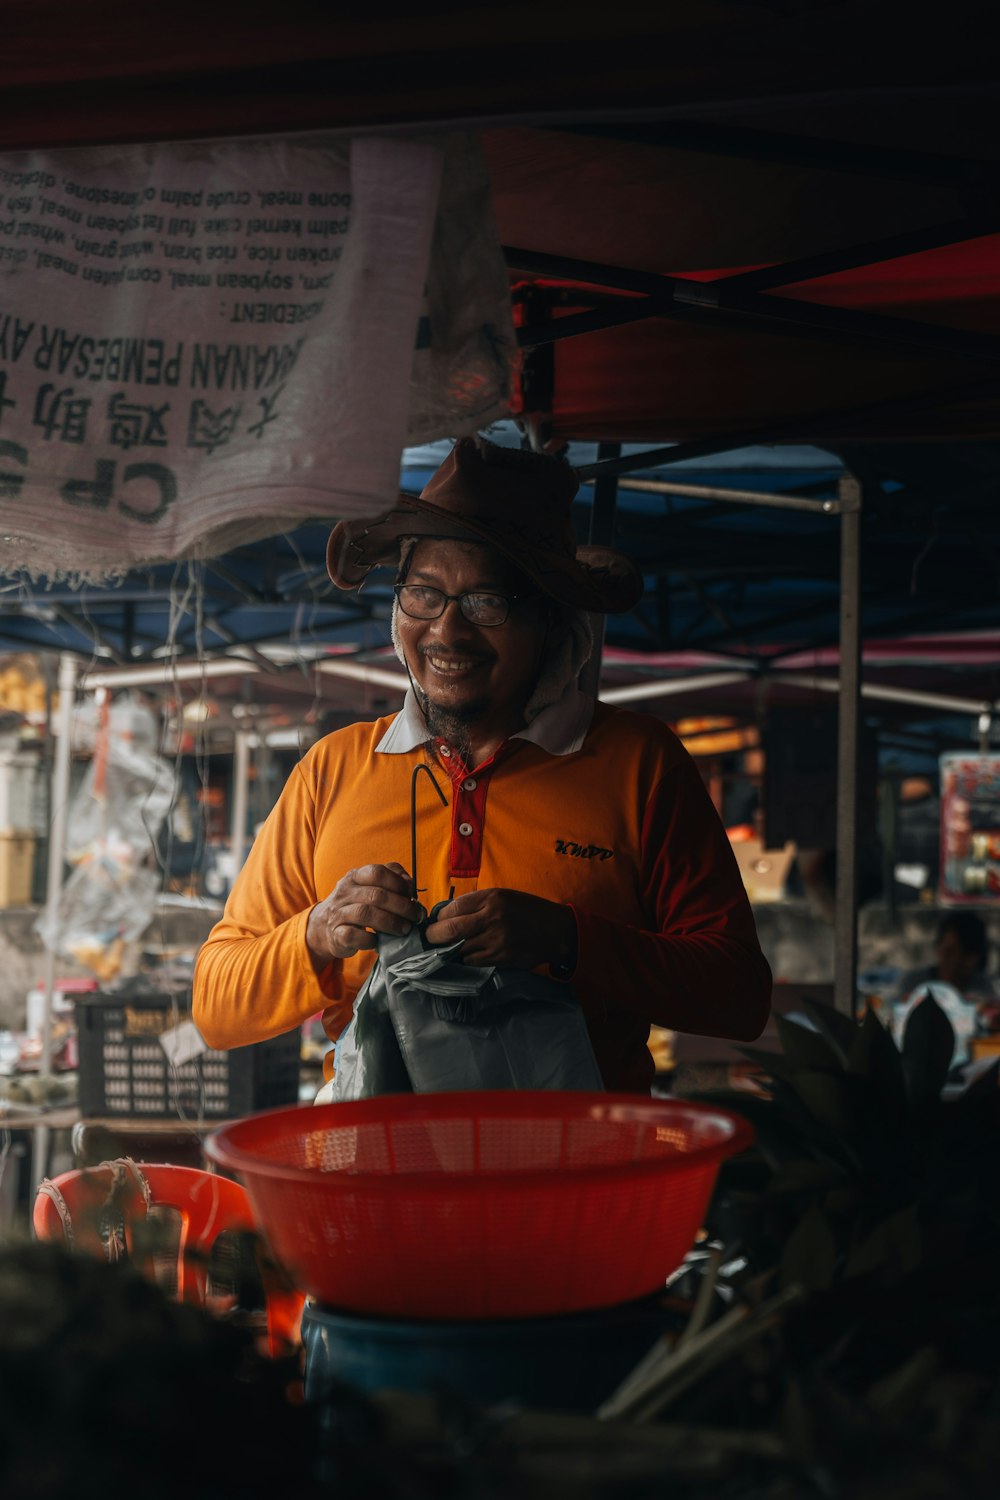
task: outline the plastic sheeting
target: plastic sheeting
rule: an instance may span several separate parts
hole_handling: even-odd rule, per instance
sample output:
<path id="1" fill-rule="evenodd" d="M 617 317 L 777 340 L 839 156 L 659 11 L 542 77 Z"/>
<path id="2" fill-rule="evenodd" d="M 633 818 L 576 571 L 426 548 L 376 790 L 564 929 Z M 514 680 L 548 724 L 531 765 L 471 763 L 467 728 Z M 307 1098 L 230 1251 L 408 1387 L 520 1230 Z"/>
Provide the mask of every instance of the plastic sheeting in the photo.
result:
<path id="1" fill-rule="evenodd" d="M 355 1002 L 354 1016 L 336 1045 L 332 1100 L 345 1100 L 397 1092 L 425 1093 L 485 1089 L 600 1089 L 604 1088 L 579 1004 L 568 987 L 529 971 L 464 965 L 458 956 L 461 943 L 432 948 L 425 944 L 423 922 L 403 938 L 379 935 L 377 962 Z"/>
<path id="2" fill-rule="evenodd" d="M 473 135 L 454 132 L 428 139 L 343 136 L 113 147 L 0 156 L 0 522 L 4 531 L 4 566 L 55 576 L 98 577 L 145 562 L 211 554 L 312 518 L 365 514 L 393 503 L 404 444 L 473 431 L 506 412 L 514 348 L 506 269 L 493 229 L 487 181 Z"/>
<path id="3" fill-rule="evenodd" d="M 156 841 L 176 793 L 176 772 L 156 751 L 157 723 L 149 709 L 127 698 L 116 705 L 103 704 L 93 755 L 82 783 L 70 805 L 67 818 L 67 859 L 75 867 L 60 891 L 54 908 L 46 907 L 35 925 L 45 947 L 92 970 L 103 981 L 115 977 L 123 965 L 126 946 L 143 932 L 152 918 L 161 881 L 155 862 Z"/>

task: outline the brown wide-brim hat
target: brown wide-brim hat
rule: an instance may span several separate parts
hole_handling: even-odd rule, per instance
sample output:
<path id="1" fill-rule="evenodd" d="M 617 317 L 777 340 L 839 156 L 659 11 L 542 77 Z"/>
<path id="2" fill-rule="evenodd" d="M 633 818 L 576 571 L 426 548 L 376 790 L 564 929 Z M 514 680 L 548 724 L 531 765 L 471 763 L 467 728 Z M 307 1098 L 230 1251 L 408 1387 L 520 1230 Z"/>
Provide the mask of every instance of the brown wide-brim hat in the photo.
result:
<path id="1" fill-rule="evenodd" d="M 643 594 L 643 576 L 626 555 L 612 548 L 577 544 L 573 525 L 572 503 L 580 482 L 573 468 L 549 455 L 501 447 L 479 438 L 461 438 L 418 497 L 401 494 L 396 507 L 374 518 L 340 522 L 332 532 L 327 545 L 327 565 L 332 582 L 343 590 L 357 588 L 372 567 L 399 565 L 401 539 L 432 537 L 470 540 L 497 550 L 521 570 L 540 590 L 563 604 L 593 612 L 622 613 L 632 609 Z"/>

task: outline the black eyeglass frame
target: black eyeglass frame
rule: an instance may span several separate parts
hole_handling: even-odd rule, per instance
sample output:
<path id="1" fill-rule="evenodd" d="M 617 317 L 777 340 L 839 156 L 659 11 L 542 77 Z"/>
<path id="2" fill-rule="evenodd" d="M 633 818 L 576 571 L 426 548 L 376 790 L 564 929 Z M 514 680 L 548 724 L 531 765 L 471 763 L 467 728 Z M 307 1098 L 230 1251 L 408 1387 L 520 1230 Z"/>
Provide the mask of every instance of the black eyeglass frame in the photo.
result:
<path id="1" fill-rule="evenodd" d="M 515 594 L 509 595 L 498 592 L 481 590 L 470 590 L 457 595 L 451 595 L 442 590 L 430 585 L 401 583 L 393 585 L 393 592 L 401 610 L 408 618 L 428 621 L 441 618 L 450 602 L 458 602 L 464 619 L 480 628 L 499 628 L 509 620 L 512 607 L 521 596 Z M 467 612 L 462 601 L 486 593 L 506 603 L 506 611 L 502 619 L 498 621 L 485 622 L 474 618 Z M 404 590 L 417 588 L 440 595 L 442 601 L 441 607 L 436 614 L 426 615 L 413 615 L 406 607 L 401 596 Z"/>

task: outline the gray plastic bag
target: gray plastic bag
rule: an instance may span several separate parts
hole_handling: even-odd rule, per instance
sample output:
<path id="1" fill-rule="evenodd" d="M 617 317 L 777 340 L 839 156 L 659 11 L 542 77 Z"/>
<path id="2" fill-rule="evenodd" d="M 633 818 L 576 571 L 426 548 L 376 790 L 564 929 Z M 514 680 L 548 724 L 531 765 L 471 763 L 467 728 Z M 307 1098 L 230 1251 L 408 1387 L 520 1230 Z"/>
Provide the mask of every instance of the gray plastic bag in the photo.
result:
<path id="1" fill-rule="evenodd" d="M 457 956 L 461 943 L 429 948 L 423 936 L 429 917 L 404 937 L 379 935 L 376 962 L 356 1000 L 352 1019 L 336 1044 L 332 1099 L 345 1100 L 399 1092 L 427 1093 L 487 1089 L 549 1089 L 604 1090 L 580 1004 L 566 986 L 525 970 L 464 965 Z"/>

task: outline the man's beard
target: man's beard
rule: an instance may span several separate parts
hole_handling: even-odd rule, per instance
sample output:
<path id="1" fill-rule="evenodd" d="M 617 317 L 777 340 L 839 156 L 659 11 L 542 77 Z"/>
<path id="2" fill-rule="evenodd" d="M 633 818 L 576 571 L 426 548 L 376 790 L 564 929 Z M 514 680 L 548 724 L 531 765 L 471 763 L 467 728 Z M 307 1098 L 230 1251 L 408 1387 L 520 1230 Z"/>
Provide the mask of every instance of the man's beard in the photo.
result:
<path id="1" fill-rule="evenodd" d="M 484 699 L 465 704 L 455 709 L 447 709 L 435 704 L 421 691 L 419 695 L 426 722 L 434 737 L 443 739 L 451 748 L 458 751 L 464 761 L 468 761 L 472 745 L 471 729 L 488 709 L 488 701 Z"/>

